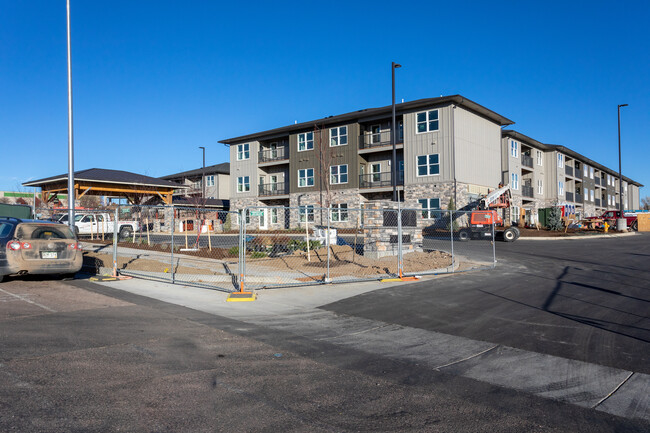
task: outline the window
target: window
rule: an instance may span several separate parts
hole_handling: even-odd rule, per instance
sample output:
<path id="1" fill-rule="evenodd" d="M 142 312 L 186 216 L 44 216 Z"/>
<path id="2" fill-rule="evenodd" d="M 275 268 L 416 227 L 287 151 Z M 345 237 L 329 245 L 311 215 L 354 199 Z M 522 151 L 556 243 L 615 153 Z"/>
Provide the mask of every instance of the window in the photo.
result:
<path id="1" fill-rule="evenodd" d="M 611 186 L 611 178 L 609 174 L 607 176 L 607 185 L 610 186 Z"/>
<path id="2" fill-rule="evenodd" d="M 536 157 L 538 167 L 543 165 L 543 152 L 539 150 L 536 151 Z"/>
<path id="3" fill-rule="evenodd" d="M 250 158 L 250 147 L 248 143 L 244 144 L 241 144 L 237 146 L 238 151 L 237 154 L 237 160 L 246 160 Z"/>
<path id="4" fill-rule="evenodd" d="M 557 158 L 558 162 L 558 166 L 559 168 L 563 168 L 564 166 L 564 159 L 562 154 L 558 154 Z"/>
<path id="5" fill-rule="evenodd" d="M 298 134 L 298 151 L 304 151 L 313 149 L 314 145 L 313 134 L 313 132 L 308 132 L 306 133 Z"/>
<path id="6" fill-rule="evenodd" d="M 510 152 L 512 157 L 518 157 L 518 143 L 515 141 L 511 140 Z"/>
<path id="7" fill-rule="evenodd" d="M 250 191 L 250 180 L 249 176 L 244 176 L 242 177 L 238 177 L 238 192 L 246 192 Z"/>
<path id="8" fill-rule="evenodd" d="M 518 190 L 518 174 L 514 173 L 511 173 L 511 188 L 514 190 Z"/>
<path id="9" fill-rule="evenodd" d="M 562 196 L 563 194 L 564 196 L 564 183 L 561 181 L 559 181 L 558 184 L 558 194 Z"/>
<path id="10" fill-rule="evenodd" d="M 343 184 L 348 182 L 348 164 L 342 165 L 336 165 L 330 167 L 330 184 Z"/>
<path id="11" fill-rule="evenodd" d="M 247 224 L 247 225 L 251 223 L 251 218 L 250 211 L 247 209 L 245 212 L 245 224 Z"/>
<path id="12" fill-rule="evenodd" d="M 440 167 L 439 166 L 439 154 L 431 154 L 429 155 L 421 155 L 417 156 L 417 176 L 421 176 L 438 175 Z"/>
<path id="13" fill-rule="evenodd" d="M 586 178 L 588 177 L 588 171 L 589 167 L 587 165 L 583 165 L 584 170 L 583 171 L 583 177 Z"/>
<path id="14" fill-rule="evenodd" d="M 537 184 L 537 193 L 541 195 L 542 193 L 543 195 L 543 181 L 542 179 L 538 179 Z"/>
<path id="15" fill-rule="evenodd" d="M 211 175 L 206 177 L 206 186 L 210 187 L 215 185 L 214 179 L 214 175 Z"/>
<path id="16" fill-rule="evenodd" d="M 422 207 L 422 219 L 434 219 L 440 215 L 440 198 L 430 198 L 428 199 L 419 199 L 418 201 Z"/>
<path id="17" fill-rule="evenodd" d="M 590 167 L 589 177 L 592 179 L 594 179 L 594 168 L 592 167 Z"/>
<path id="18" fill-rule="evenodd" d="M 341 127 L 331 128 L 330 131 L 330 146 L 338 146 L 347 145 L 347 129 L 346 125 Z"/>
<path id="19" fill-rule="evenodd" d="M 278 222 L 278 209 L 276 208 L 272 208 L 271 211 L 271 224 L 277 224 Z"/>
<path id="20" fill-rule="evenodd" d="M 305 187 L 314 186 L 314 171 L 313 167 L 308 169 L 302 169 L 298 170 L 298 187 Z"/>
<path id="21" fill-rule="evenodd" d="M 596 191 L 592 190 L 590 192 L 590 201 L 594 202 L 592 201 L 594 201 L 595 192 Z"/>
<path id="22" fill-rule="evenodd" d="M 416 121 L 417 119 L 416 128 L 416 133 L 421 133 L 437 131 L 439 130 L 439 115 L 438 110 L 432 110 L 430 111 L 420 112 L 416 114 Z"/>
<path id="23" fill-rule="evenodd" d="M 314 222 L 314 206 L 312 205 L 309 205 L 305 206 L 300 206 L 299 209 L 299 214 L 300 222 Z"/>
<path id="24" fill-rule="evenodd" d="M 518 206 L 513 206 L 512 209 L 511 221 L 514 223 L 518 223 L 519 221 L 520 215 L 520 211 Z"/>
<path id="25" fill-rule="evenodd" d="M 336 204 L 332 205 L 332 208 L 330 217 L 331 221 L 336 222 L 343 222 L 348 221 L 349 217 L 348 212 L 348 205 L 344 203 L 339 203 L 341 204 Z"/>

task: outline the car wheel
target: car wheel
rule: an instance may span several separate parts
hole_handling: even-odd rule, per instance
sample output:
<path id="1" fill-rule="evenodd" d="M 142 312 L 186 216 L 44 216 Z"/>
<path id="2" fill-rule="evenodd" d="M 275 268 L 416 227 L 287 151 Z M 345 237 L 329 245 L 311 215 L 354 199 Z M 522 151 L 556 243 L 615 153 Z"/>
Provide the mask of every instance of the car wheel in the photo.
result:
<path id="1" fill-rule="evenodd" d="M 507 229 L 503 232 L 503 238 L 505 242 L 512 242 L 516 240 L 518 236 L 517 235 L 517 231 L 513 228 L 512 227 Z"/>
<path id="2" fill-rule="evenodd" d="M 121 228 L 119 234 L 119 238 L 122 240 L 126 240 L 132 237 L 133 232 L 132 228 L 128 226 L 125 226 Z"/>
<path id="3" fill-rule="evenodd" d="M 634 231 L 638 231 L 638 221 L 634 221 L 631 226 L 631 229 Z"/>
<path id="4" fill-rule="evenodd" d="M 4 275 L 0 274 L 0 283 L 3 281 L 4 277 Z"/>
<path id="5" fill-rule="evenodd" d="M 470 230 L 466 229 L 461 229 L 458 234 L 458 239 L 461 241 L 467 241 L 470 239 L 471 235 L 471 234 Z"/>

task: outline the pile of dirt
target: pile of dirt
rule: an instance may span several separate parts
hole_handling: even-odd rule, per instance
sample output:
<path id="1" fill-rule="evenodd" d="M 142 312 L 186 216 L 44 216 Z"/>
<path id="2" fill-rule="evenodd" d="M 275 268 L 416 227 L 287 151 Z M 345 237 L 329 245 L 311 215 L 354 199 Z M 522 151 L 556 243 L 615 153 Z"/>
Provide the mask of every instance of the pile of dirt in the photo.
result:
<path id="1" fill-rule="evenodd" d="M 143 271 L 165 273 L 171 273 L 171 263 L 149 258 L 135 257 L 125 257 L 117 255 L 117 268 L 135 271 Z M 192 260 L 192 266 L 183 265 L 183 261 L 175 260 L 174 272 L 183 274 L 218 275 L 224 275 L 224 268 L 219 264 L 215 269 L 215 262 L 209 262 L 201 263 L 200 261 Z M 113 255 L 91 252 L 84 252 L 83 270 L 87 272 L 98 274 L 101 267 L 113 268 Z"/>
<path id="2" fill-rule="evenodd" d="M 554 231 L 544 228 L 537 229 L 531 228 L 526 228 L 520 227 L 519 229 L 521 237 L 566 237 L 587 236 L 601 234 L 604 232 L 600 229 L 574 228 L 570 228 L 566 229 L 566 233 L 564 230 L 558 231 Z"/>

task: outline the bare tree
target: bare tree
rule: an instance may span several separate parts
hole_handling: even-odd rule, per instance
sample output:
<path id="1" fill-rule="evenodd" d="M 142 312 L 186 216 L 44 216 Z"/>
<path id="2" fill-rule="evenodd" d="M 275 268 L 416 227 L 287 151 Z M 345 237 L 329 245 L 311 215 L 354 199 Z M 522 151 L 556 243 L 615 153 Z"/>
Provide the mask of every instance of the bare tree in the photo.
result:
<path id="1" fill-rule="evenodd" d="M 650 196 L 646 196 L 641 200 L 642 208 L 646 210 L 650 210 Z"/>

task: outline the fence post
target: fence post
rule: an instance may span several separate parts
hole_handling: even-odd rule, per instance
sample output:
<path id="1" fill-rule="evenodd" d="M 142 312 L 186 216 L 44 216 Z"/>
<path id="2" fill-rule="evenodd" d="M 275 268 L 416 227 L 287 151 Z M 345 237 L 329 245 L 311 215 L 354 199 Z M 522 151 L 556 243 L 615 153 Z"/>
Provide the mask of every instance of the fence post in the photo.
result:
<path id="1" fill-rule="evenodd" d="M 241 253 L 242 254 L 241 267 L 242 270 L 240 276 L 240 291 L 244 291 L 246 271 L 246 253 L 247 243 L 246 239 L 247 223 L 246 219 L 247 215 L 250 215 L 248 208 L 244 208 L 241 221 L 242 240 L 242 244 Z"/>
<path id="2" fill-rule="evenodd" d="M 455 272 L 455 264 L 454 243 L 454 219 L 453 217 L 454 211 L 453 209 L 449 209 L 449 219 L 450 223 L 449 223 L 451 239 L 451 257 L 452 255 L 451 261 L 452 273 Z"/>
<path id="3" fill-rule="evenodd" d="M 119 205 L 115 209 L 114 221 L 113 240 L 113 277 L 117 277 L 117 258 L 118 236 L 119 236 L 118 231 L 119 206 Z"/>
<path id="4" fill-rule="evenodd" d="M 171 268 L 170 266 L 172 284 L 176 283 L 175 282 L 174 256 L 175 242 L 174 243 L 175 225 L 175 211 L 173 206 L 169 206 L 171 211 L 171 232 L 170 230 L 171 238 L 171 242 L 170 246 L 171 252 Z"/>
<path id="5" fill-rule="evenodd" d="M 494 219 L 496 218 L 492 218 L 492 241 L 493 263 L 492 268 L 495 268 L 496 266 L 496 261 L 495 242 L 495 223 Z"/>
<path id="6" fill-rule="evenodd" d="M 397 219 L 398 233 L 398 274 L 399 278 L 403 278 L 403 249 L 402 240 L 403 242 L 402 235 L 402 215 L 401 204 L 398 199 Z"/>
<path id="7" fill-rule="evenodd" d="M 327 228 L 326 237 L 327 259 L 327 271 L 325 283 L 329 283 L 331 282 L 330 275 L 330 256 L 331 258 L 330 251 L 330 222 L 331 204 L 328 205 L 327 216 Z"/>

